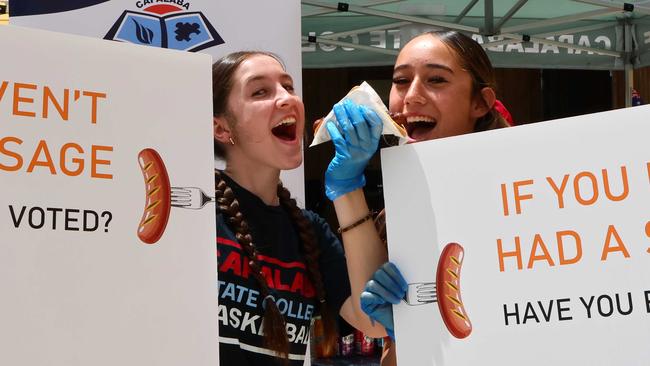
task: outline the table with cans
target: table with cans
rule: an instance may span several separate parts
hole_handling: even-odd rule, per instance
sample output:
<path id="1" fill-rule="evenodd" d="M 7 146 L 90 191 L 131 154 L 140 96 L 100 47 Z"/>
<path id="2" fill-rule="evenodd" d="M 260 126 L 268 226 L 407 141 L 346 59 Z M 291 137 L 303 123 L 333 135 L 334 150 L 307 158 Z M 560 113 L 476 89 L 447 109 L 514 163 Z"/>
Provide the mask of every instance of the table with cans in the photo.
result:
<path id="1" fill-rule="evenodd" d="M 341 365 L 356 366 L 379 366 L 379 360 L 383 346 L 383 339 L 377 339 L 366 336 L 360 330 L 354 330 L 352 333 L 338 337 L 338 344 L 335 350 L 327 352 L 317 349 L 314 354 L 318 357 L 312 363 L 312 365 L 319 366 L 336 366 Z"/>

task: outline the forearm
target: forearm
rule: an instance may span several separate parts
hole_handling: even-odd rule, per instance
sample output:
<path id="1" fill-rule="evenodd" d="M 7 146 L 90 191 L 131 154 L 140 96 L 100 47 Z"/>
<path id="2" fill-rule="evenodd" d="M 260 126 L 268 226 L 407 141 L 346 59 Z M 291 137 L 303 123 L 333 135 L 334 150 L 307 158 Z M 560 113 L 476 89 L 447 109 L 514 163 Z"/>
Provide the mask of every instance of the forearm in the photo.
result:
<path id="1" fill-rule="evenodd" d="M 383 328 L 378 324 L 373 324 L 365 313 L 360 308 L 360 296 L 366 284 L 379 267 L 388 260 L 386 248 L 381 241 L 372 220 L 367 220 L 361 224 L 341 234 L 345 250 L 351 289 L 351 296 L 352 314 L 347 314 L 351 319 L 345 319 L 358 329 L 373 335 L 385 335 Z M 358 189 L 333 200 L 340 227 L 344 228 L 354 223 L 368 214 L 369 210 L 362 189 Z"/>

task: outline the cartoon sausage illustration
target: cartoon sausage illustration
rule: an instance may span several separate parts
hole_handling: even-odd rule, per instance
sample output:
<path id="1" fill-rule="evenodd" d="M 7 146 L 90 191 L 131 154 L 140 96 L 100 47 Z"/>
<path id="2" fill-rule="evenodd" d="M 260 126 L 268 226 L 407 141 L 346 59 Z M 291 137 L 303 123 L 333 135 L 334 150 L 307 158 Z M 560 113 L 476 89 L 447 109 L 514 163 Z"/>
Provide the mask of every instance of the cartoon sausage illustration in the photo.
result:
<path id="1" fill-rule="evenodd" d="M 146 200 L 143 214 L 139 224 L 137 234 L 141 241 L 148 244 L 156 243 L 160 239 L 164 232 L 169 218 L 171 206 L 171 186 L 166 168 L 159 154 L 150 147 L 141 151 L 138 155 L 138 161 L 144 178 L 146 191 Z"/>
<path id="2" fill-rule="evenodd" d="M 455 337 L 461 339 L 469 336 L 472 330 L 472 325 L 463 304 L 461 297 L 460 281 L 461 269 L 464 256 L 464 251 L 462 246 L 456 243 L 449 243 L 443 250 L 440 257 L 436 274 L 437 302 L 443 320 L 450 333 Z"/>
<path id="3" fill-rule="evenodd" d="M 464 250 L 462 246 L 456 243 L 449 243 L 443 249 L 440 256 L 436 272 L 436 282 L 419 282 L 409 283 L 403 301 L 407 304 L 413 306 L 423 305 L 437 302 L 441 317 L 448 331 L 455 337 L 461 339 L 468 337 L 472 331 L 472 325 L 463 304 L 461 296 L 460 280 L 462 263 L 464 258 Z"/>

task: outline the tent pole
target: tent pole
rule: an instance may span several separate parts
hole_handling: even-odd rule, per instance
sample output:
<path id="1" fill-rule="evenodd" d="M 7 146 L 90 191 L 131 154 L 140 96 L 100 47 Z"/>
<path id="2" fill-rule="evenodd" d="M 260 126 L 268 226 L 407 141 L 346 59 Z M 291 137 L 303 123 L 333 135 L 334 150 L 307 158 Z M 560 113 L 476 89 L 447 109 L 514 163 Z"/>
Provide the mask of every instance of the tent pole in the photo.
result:
<path id="1" fill-rule="evenodd" d="M 559 17 L 555 18 L 551 18 L 539 21 L 530 22 L 501 29 L 501 32 L 506 33 L 515 33 L 527 30 L 570 23 L 580 20 L 603 16 L 606 15 L 619 12 L 621 10 L 608 8 L 606 9 L 601 9 Z"/>
<path id="2" fill-rule="evenodd" d="M 487 35 L 494 35 L 494 21 L 493 4 L 493 0 L 484 0 L 484 28 L 482 34 Z"/>
<path id="3" fill-rule="evenodd" d="M 323 15 L 337 12 L 337 10 L 325 9 L 316 9 L 311 11 L 306 11 L 302 13 L 302 18 L 306 17 Z M 380 5 L 393 3 L 397 2 L 401 2 L 404 0 L 374 0 L 363 4 L 359 4 L 358 6 L 369 7 Z"/>
<path id="4" fill-rule="evenodd" d="M 616 26 L 617 22 L 611 21 L 613 22 L 609 22 L 580 27 L 570 28 L 566 28 L 555 31 L 543 33 L 535 34 L 531 35 L 531 37 L 543 38 L 551 36 L 554 36 L 566 34 L 568 35 L 583 32 L 587 32 L 607 28 L 612 28 Z"/>
<path id="5" fill-rule="evenodd" d="M 625 75 L 625 107 L 632 107 L 632 90 L 634 82 L 634 69 L 632 63 L 626 62 L 624 71 Z"/>
<path id="6" fill-rule="evenodd" d="M 625 107 L 632 107 L 632 90 L 634 83 L 634 68 L 632 62 L 632 28 L 630 24 L 626 20 L 624 28 L 624 44 L 625 66 L 624 70 L 625 76 Z"/>
<path id="7" fill-rule="evenodd" d="M 621 11 L 621 3 L 599 0 L 574 0 L 572 1 L 583 3 L 600 6 L 604 7 L 617 8 Z M 634 12 L 638 14 L 643 14 L 650 15 L 650 8 L 641 6 L 637 4 L 638 5 L 634 5 Z"/>
<path id="8" fill-rule="evenodd" d="M 462 20 L 478 1 L 479 0 L 472 0 L 461 12 L 454 20 L 453 23 L 458 23 Z"/>
<path id="9" fill-rule="evenodd" d="M 519 0 L 499 21 L 494 28 L 498 31 L 500 31 L 501 27 L 524 5 L 525 5 L 528 0 Z"/>

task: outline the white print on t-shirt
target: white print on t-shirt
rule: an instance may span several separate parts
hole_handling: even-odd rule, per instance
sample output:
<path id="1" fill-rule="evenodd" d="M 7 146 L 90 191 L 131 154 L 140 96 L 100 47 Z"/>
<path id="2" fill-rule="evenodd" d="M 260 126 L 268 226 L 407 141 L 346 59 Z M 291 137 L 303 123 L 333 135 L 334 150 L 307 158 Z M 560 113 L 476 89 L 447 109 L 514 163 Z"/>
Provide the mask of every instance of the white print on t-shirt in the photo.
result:
<path id="1" fill-rule="evenodd" d="M 259 291 L 248 289 L 247 287 L 231 283 L 227 283 L 223 281 L 218 281 L 219 287 L 220 299 L 228 299 L 234 302 L 242 303 L 249 307 L 256 308 L 259 297 Z M 298 319 L 311 320 L 314 310 L 314 306 L 310 304 L 304 304 L 301 302 L 296 302 L 282 298 L 275 299 L 275 301 L 280 313 L 284 316 Z M 223 285 L 223 292 L 221 290 Z"/>
<path id="2" fill-rule="evenodd" d="M 236 308 L 229 308 L 224 305 L 218 305 L 218 319 L 223 325 L 238 329 L 243 332 L 247 332 L 261 336 L 264 336 L 262 318 L 258 315 L 253 315 L 246 311 Z M 289 342 L 293 343 L 308 344 L 309 327 L 304 325 L 299 327 L 292 323 L 287 321 L 286 328 Z"/>

